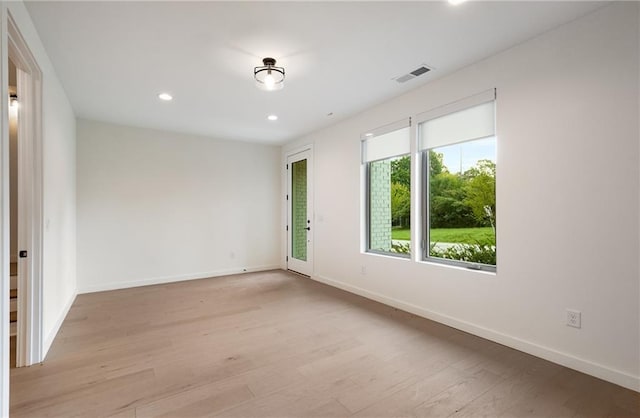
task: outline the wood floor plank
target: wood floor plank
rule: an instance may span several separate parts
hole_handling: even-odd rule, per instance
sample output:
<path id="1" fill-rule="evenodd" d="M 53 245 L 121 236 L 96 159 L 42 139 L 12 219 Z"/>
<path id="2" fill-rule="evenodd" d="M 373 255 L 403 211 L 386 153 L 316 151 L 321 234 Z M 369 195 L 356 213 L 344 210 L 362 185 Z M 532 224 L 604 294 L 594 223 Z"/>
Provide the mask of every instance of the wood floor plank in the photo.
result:
<path id="1" fill-rule="evenodd" d="M 107 418 L 136 418 L 136 413 L 135 408 L 128 408 L 130 409 L 123 410 L 114 414 L 108 416 Z"/>
<path id="2" fill-rule="evenodd" d="M 548 386 L 553 380 L 555 376 L 563 370 L 563 367 L 538 359 L 536 359 L 527 367 L 516 374 L 513 374 L 480 396 L 470 402 L 462 408 L 456 413 L 456 417 L 493 416 L 498 416 L 504 413 L 509 417 L 508 411 L 527 397 L 536 393 L 536 390 Z"/>
<path id="3" fill-rule="evenodd" d="M 297 417 L 506 416 L 619 416 L 640 417 L 640 394 L 434 322 L 283 271 L 272 271 L 80 295 L 76 300 L 50 350 L 46 361 L 41 365 L 11 370 L 11 417 L 189 417 L 212 416 L 237 417 Z"/>
<path id="4" fill-rule="evenodd" d="M 233 385 L 217 382 L 216 383 L 204 385 L 169 396 L 154 402 L 137 407 L 135 411 L 138 418 L 169 416 L 184 417 L 209 416 L 221 410 L 231 407 L 255 397 L 247 385 Z"/>
<path id="5" fill-rule="evenodd" d="M 295 417 L 307 416 L 313 411 L 321 409 L 328 403 L 338 402 L 336 397 L 341 393 L 357 389 L 357 385 L 347 378 L 342 378 L 337 380 L 312 379 L 299 386 L 289 387 L 268 396 L 257 398 L 234 408 L 222 412 L 218 416 L 231 417 L 258 417 L 263 416 L 274 417 L 278 416 Z"/>
<path id="6" fill-rule="evenodd" d="M 431 399 L 451 387 L 459 383 L 463 378 L 462 373 L 449 367 L 433 373 L 427 372 L 423 372 L 423 377 L 416 382 L 412 383 L 406 387 L 386 397 L 380 398 L 368 406 L 355 413 L 354 416 L 363 418 L 370 417 L 407 417 L 414 416 L 415 409 L 427 400 Z"/>
<path id="7" fill-rule="evenodd" d="M 11 411 L 11 416 L 107 416 L 128 408 L 145 397 L 152 391 L 153 375 L 153 370 L 148 369 L 143 371 L 120 377 L 75 388 L 53 395 L 46 394 L 35 400 L 15 405 Z"/>

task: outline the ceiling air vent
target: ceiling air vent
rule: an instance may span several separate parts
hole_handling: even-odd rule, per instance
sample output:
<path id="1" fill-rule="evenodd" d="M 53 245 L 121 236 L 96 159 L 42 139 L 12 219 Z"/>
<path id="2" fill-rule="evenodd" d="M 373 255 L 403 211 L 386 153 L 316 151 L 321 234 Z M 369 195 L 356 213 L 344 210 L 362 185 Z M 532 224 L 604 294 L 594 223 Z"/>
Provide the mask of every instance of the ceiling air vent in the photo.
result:
<path id="1" fill-rule="evenodd" d="M 431 69 L 423 65 L 407 74 L 397 77 L 394 79 L 399 83 L 404 83 L 419 76 L 431 71 Z"/>

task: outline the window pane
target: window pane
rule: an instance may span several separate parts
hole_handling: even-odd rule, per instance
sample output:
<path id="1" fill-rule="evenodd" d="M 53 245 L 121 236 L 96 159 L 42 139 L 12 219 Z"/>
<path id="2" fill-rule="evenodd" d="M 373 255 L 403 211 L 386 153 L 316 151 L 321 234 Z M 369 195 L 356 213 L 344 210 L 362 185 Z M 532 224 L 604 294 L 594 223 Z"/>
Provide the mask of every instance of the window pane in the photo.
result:
<path id="1" fill-rule="evenodd" d="M 495 223 L 496 219 L 495 188 L 496 160 L 496 141 L 494 137 L 436 148 L 428 150 L 428 170 L 429 186 L 428 209 L 428 229 L 429 243 L 428 256 L 438 258 L 483 264 L 492 266 L 496 266 L 496 242 Z"/>
<path id="2" fill-rule="evenodd" d="M 307 193 L 307 160 L 305 159 L 292 163 L 292 193 L 291 200 L 292 222 L 292 236 L 291 256 L 296 259 L 306 261 L 307 259 Z"/>
<path id="3" fill-rule="evenodd" d="M 411 202 L 410 181 L 411 177 L 410 170 L 410 159 L 409 155 L 391 158 L 369 163 L 369 250 L 410 255 L 410 224 Z"/>

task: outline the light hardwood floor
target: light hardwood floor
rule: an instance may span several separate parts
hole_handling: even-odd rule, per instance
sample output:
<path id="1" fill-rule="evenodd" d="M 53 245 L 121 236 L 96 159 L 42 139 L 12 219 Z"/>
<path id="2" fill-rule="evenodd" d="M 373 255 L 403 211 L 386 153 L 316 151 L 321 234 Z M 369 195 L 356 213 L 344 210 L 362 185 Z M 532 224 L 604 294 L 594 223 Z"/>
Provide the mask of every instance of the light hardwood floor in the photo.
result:
<path id="1" fill-rule="evenodd" d="M 97 417 L 102 416 L 133 417 L 172 416 L 284 417 L 499 416 L 640 416 L 640 394 L 436 323 L 282 271 L 266 272 L 82 295 L 75 302 L 43 365 L 11 370 L 11 416 L 31 416 Z"/>

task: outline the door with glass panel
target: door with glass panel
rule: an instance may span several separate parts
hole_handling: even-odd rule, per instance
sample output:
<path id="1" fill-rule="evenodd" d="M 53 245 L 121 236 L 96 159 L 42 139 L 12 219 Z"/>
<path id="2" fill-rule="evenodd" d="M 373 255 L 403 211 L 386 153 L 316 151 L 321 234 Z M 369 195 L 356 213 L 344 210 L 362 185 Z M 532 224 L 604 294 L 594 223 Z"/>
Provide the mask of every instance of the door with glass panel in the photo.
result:
<path id="1" fill-rule="evenodd" d="M 287 247 L 287 269 L 309 276 L 313 273 L 313 237 L 314 229 L 312 213 L 312 169 L 311 150 L 307 150 L 288 156 L 287 163 L 288 190 L 287 195 L 287 228 L 288 234 Z"/>

